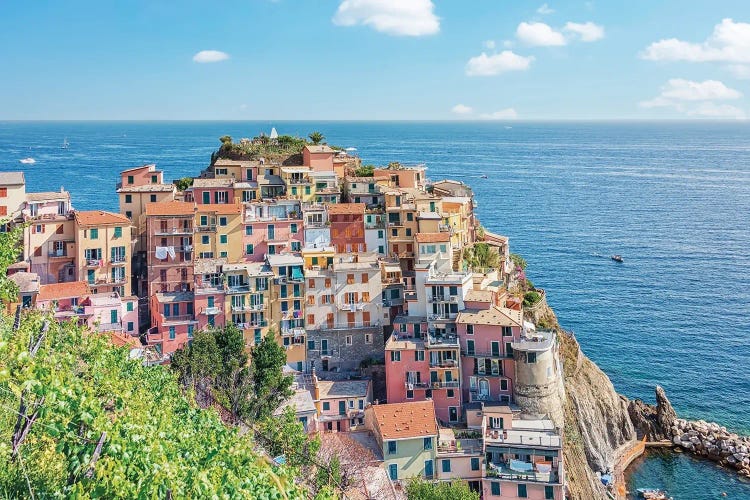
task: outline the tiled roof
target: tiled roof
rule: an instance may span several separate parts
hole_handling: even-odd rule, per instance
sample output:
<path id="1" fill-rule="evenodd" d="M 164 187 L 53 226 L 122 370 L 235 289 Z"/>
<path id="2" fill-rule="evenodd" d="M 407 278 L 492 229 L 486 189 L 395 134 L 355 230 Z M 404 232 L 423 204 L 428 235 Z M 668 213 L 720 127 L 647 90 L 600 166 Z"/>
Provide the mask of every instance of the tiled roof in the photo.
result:
<path id="1" fill-rule="evenodd" d="M 306 145 L 305 148 L 306 149 L 311 153 L 332 153 L 335 151 L 327 145 Z"/>
<path id="2" fill-rule="evenodd" d="M 76 220 L 79 225 L 102 225 L 107 224 L 130 225 L 131 221 L 126 216 L 119 214 L 97 210 L 91 211 L 76 211 L 75 216 Z"/>
<path id="3" fill-rule="evenodd" d="M 90 294 L 89 285 L 83 281 L 77 281 L 75 282 L 70 282 L 42 285 L 40 287 L 37 299 L 41 301 L 76 297 L 79 298 Z"/>
<path id="4" fill-rule="evenodd" d="M 364 203 L 341 203 L 339 204 L 332 204 L 328 206 L 328 211 L 330 215 L 353 214 L 364 214 L 366 206 Z"/>
<path id="5" fill-rule="evenodd" d="M 522 312 L 494 306 L 484 310 L 473 310 L 467 309 L 459 313 L 456 320 L 457 323 L 477 324 L 484 325 L 511 326 L 521 326 L 522 322 Z"/>
<path id="6" fill-rule="evenodd" d="M 134 167 L 121 171 L 121 175 L 123 173 L 132 172 L 144 169 L 148 169 L 150 171 L 156 171 L 156 165 L 154 164 L 145 164 L 145 165 Z"/>
<path id="7" fill-rule="evenodd" d="M 403 439 L 433 436 L 439 435 L 435 417 L 434 403 L 431 401 L 375 405 L 372 407 L 382 440 Z"/>
<path id="8" fill-rule="evenodd" d="M 9 278 L 11 281 L 15 282 L 18 287 L 20 293 L 31 293 L 38 292 L 40 287 L 39 276 L 37 273 L 27 272 L 14 272 Z"/>
<path id="9" fill-rule="evenodd" d="M 165 202 L 146 203 L 146 216 L 152 216 L 184 215 L 194 215 L 197 206 L 193 203 L 173 201 Z"/>
<path id="10" fill-rule="evenodd" d="M 493 292 L 490 290 L 469 290 L 466 295 L 464 299 L 465 302 L 492 302 L 493 298 Z"/>
<path id="11" fill-rule="evenodd" d="M 219 214 L 227 214 L 225 215 L 240 214 L 241 212 L 241 204 L 198 204 L 197 207 L 197 212 L 201 213 L 205 213 L 209 212 Z"/>
<path id="12" fill-rule="evenodd" d="M 123 186 L 116 191 L 119 193 L 126 193 L 149 192 L 172 192 L 177 188 L 172 184 L 146 184 L 142 185 L 130 185 Z"/>
<path id="13" fill-rule="evenodd" d="M 231 187 L 235 179 L 229 178 L 195 178 L 192 187 L 195 188 L 204 188 L 227 187 Z"/>
<path id="14" fill-rule="evenodd" d="M 429 243 L 446 242 L 450 240 L 450 235 L 446 232 L 442 232 L 438 233 L 417 233 L 416 238 L 417 243 Z"/>
<path id="15" fill-rule="evenodd" d="M 351 397 L 365 397 L 368 395 L 370 382 L 369 380 L 361 380 L 357 381 L 351 380 L 342 380 L 338 381 L 318 381 L 318 386 L 320 390 L 320 399 L 331 399 Z"/>
<path id="16" fill-rule="evenodd" d="M 16 185 L 25 184 L 25 178 L 23 172 L 0 172 L 0 185 Z"/>
<path id="17" fill-rule="evenodd" d="M 52 201 L 63 200 L 70 200 L 70 196 L 69 192 L 65 191 L 58 192 L 48 192 L 26 193 L 26 201 L 29 202 Z"/>

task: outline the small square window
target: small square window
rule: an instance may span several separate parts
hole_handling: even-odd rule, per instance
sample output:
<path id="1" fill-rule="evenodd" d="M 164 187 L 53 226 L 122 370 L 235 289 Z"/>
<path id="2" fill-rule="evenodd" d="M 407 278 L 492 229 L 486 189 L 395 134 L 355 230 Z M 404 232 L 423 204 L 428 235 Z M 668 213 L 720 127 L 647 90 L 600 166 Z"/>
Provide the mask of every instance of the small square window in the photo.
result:
<path id="1" fill-rule="evenodd" d="M 432 448 L 432 438 L 430 437 L 425 437 L 427 438 L 423 438 L 423 449 L 426 450 L 431 450 Z"/>
<path id="2" fill-rule="evenodd" d="M 125 197 L 125 203 L 132 203 L 132 195 L 128 194 L 126 194 Z"/>
<path id="3" fill-rule="evenodd" d="M 206 245 L 209 244 L 210 244 L 210 236 L 206 235 L 202 235 L 201 240 L 202 244 Z"/>
<path id="4" fill-rule="evenodd" d="M 151 194 L 150 197 L 150 202 L 152 202 L 152 203 L 157 201 L 157 195 L 153 194 Z"/>
<path id="5" fill-rule="evenodd" d="M 222 226 L 227 226 L 227 217 L 219 217 L 219 225 Z"/>
<path id="6" fill-rule="evenodd" d="M 388 454 L 396 454 L 397 452 L 397 442 L 395 441 L 388 441 Z"/>
<path id="7" fill-rule="evenodd" d="M 220 243 L 223 244 L 227 244 L 228 240 L 228 235 L 224 234 L 220 235 Z"/>
<path id="8" fill-rule="evenodd" d="M 491 493 L 493 496 L 497 496 L 501 495 L 501 490 L 500 483 L 498 482 L 491 482 Z"/>
<path id="9" fill-rule="evenodd" d="M 246 226 L 245 229 L 245 234 L 248 235 L 248 236 L 253 234 L 253 227 L 251 226 Z"/>
<path id="10" fill-rule="evenodd" d="M 323 402 L 322 406 L 324 411 L 326 411 L 330 410 L 330 402 Z"/>

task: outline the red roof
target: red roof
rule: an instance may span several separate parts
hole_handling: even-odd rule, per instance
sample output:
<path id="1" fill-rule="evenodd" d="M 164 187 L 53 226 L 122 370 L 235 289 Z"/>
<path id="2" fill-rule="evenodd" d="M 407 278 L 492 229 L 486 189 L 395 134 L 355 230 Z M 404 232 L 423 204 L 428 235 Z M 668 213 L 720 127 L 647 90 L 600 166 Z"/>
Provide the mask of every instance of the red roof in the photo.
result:
<path id="1" fill-rule="evenodd" d="M 433 401 L 386 404 L 374 405 L 372 407 L 382 440 L 400 439 L 433 436 L 438 434 Z"/>
<path id="2" fill-rule="evenodd" d="M 130 226 L 131 222 L 126 216 L 119 214 L 97 210 L 91 211 L 76 211 L 75 216 L 76 220 L 79 225 L 84 225 L 88 226 L 93 225 L 104 225 L 109 224 L 126 225 Z"/>
<path id="3" fill-rule="evenodd" d="M 209 212 L 219 214 L 229 215 L 236 214 L 240 214 L 242 208 L 240 204 L 201 204 L 197 206 L 197 212 L 201 213 L 205 213 Z"/>
<path id="4" fill-rule="evenodd" d="M 342 203 L 340 204 L 330 204 L 328 207 L 328 211 L 330 215 L 353 214 L 364 214 L 366 207 L 364 203 Z"/>
<path id="5" fill-rule="evenodd" d="M 438 233 L 417 233 L 416 238 L 417 243 L 429 243 L 446 242 L 450 240 L 450 235 L 446 232 L 442 232 Z"/>
<path id="6" fill-rule="evenodd" d="M 146 203 L 146 216 L 190 215 L 191 216 L 195 214 L 196 205 L 192 203 L 176 201 L 169 201 L 163 202 Z"/>
<path id="7" fill-rule="evenodd" d="M 78 281 L 74 282 L 70 282 L 42 285 L 40 287 L 37 299 L 42 301 L 69 298 L 80 298 L 89 295 L 90 293 L 89 285 L 84 281 Z"/>

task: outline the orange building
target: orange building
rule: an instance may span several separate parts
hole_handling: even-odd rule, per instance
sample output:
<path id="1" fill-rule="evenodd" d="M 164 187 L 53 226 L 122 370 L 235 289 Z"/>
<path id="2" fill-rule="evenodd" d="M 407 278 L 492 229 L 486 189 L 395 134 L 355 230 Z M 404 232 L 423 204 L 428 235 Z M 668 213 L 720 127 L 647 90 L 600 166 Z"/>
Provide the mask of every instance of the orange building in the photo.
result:
<path id="1" fill-rule="evenodd" d="M 365 217 L 365 203 L 350 203 L 348 204 L 331 204 L 328 208 L 328 215 L 330 223 L 331 233 L 331 243 L 335 248 L 337 253 L 366 252 L 365 227 L 364 223 Z"/>

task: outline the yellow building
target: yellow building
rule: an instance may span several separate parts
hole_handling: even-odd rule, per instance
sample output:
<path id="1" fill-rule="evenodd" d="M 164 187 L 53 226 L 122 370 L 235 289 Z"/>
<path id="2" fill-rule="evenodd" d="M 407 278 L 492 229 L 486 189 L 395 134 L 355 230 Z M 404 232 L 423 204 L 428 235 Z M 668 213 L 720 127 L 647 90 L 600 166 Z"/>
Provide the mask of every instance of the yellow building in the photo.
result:
<path id="1" fill-rule="evenodd" d="M 306 360 L 305 301 L 305 286 L 303 270 L 303 258 L 297 254 L 292 253 L 267 255 L 266 266 L 273 274 L 270 315 L 277 342 L 285 348 L 287 356 L 287 364 L 302 371 Z"/>
<path id="2" fill-rule="evenodd" d="M 131 295 L 131 221 L 124 215 L 101 211 L 74 211 L 75 223 L 76 263 L 78 270 L 77 274 L 80 281 L 86 281 L 91 289 L 92 293 L 106 293 L 117 292 L 122 296 Z"/>
<path id="3" fill-rule="evenodd" d="M 229 263 L 235 263 L 243 261 L 242 228 L 242 208 L 240 204 L 218 204 L 202 205 L 196 205 L 194 245 L 196 257 L 202 259 L 218 258 L 225 259 Z"/>
<path id="4" fill-rule="evenodd" d="M 310 176 L 311 168 L 302 166 L 295 166 L 291 167 L 280 167 L 280 176 L 286 186 L 286 193 L 288 198 L 299 200 L 306 203 L 312 203 L 315 199 L 315 185 Z"/>
<path id="5" fill-rule="evenodd" d="M 250 347 L 259 343 L 269 330 L 269 315 L 271 300 L 271 288 L 270 284 L 274 274 L 262 263 L 229 263 L 222 266 L 222 272 L 224 277 L 225 303 L 224 309 L 226 323 L 233 323 L 242 329 L 246 347 Z"/>

